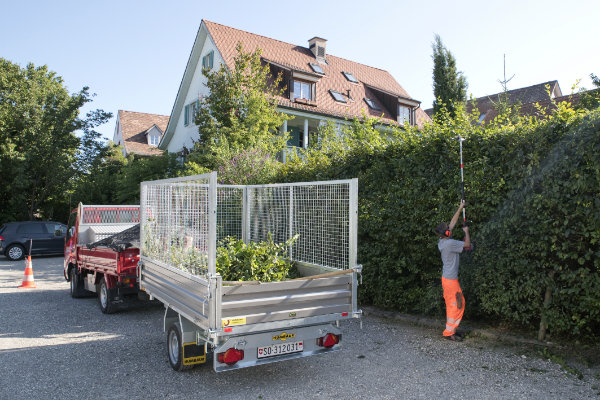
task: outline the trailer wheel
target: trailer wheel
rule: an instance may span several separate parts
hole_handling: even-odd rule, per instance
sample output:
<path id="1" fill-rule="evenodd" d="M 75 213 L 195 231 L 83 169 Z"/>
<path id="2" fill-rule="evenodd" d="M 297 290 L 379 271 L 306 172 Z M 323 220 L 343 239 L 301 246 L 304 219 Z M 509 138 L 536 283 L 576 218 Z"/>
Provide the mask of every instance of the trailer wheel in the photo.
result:
<path id="1" fill-rule="evenodd" d="M 168 331 L 167 336 L 167 351 L 169 362 L 172 368 L 176 371 L 182 371 L 191 368 L 191 366 L 187 366 L 183 364 L 183 344 L 180 325 L 179 322 L 174 322 L 171 326 Z"/>
<path id="2" fill-rule="evenodd" d="M 106 314 L 110 314 L 115 312 L 117 306 L 113 302 L 113 297 L 110 290 L 107 287 L 106 282 L 104 277 L 103 277 L 97 287 L 98 299 L 101 311 Z"/>
<path id="3" fill-rule="evenodd" d="M 78 272 L 77 267 L 73 266 L 70 271 L 70 291 L 71 297 L 75 298 L 79 298 L 84 296 L 86 291 L 83 287 L 83 283 L 81 275 Z"/>

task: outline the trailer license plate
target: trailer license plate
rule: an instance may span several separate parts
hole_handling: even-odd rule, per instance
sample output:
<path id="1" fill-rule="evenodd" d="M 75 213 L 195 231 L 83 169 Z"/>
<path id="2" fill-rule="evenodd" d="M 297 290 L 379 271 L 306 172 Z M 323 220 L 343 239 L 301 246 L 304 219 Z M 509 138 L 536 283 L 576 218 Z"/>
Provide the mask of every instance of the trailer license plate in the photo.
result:
<path id="1" fill-rule="evenodd" d="M 293 342 L 278 344 L 271 345 L 258 348 L 258 358 L 263 358 L 281 355 L 286 354 L 299 352 L 303 351 L 303 341 L 296 341 L 298 342 Z"/>

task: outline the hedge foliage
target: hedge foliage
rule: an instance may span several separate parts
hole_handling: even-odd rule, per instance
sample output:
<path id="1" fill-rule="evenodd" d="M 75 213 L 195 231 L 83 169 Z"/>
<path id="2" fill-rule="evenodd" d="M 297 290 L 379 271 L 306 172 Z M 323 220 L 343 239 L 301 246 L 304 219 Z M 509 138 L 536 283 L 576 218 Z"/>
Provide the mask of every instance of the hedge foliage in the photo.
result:
<path id="1" fill-rule="evenodd" d="M 280 179 L 297 181 L 359 177 L 359 262 L 363 264 L 364 281 L 360 293 L 362 302 L 410 313 L 442 314 L 444 309 L 440 282 L 441 262 L 433 229 L 441 220 L 448 222 L 460 202 L 460 179 L 458 134 L 467 139 L 463 143 L 467 205 L 466 210 L 476 250 L 463 256 L 461 263 L 461 282 L 467 301 L 467 317 L 475 315 L 537 327 L 543 315 L 552 333 L 583 335 L 594 334 L 600 327 L 600 250 L 600 112 L 576 111 L 563 102 L 551 116 L 537 119 L 505 116 L 486 126 L 475 124 L 477 116 L 461 114 L 453 120 L 444 115 L 421 131 L 392 131 L 383 135 L 376 133 L 374 121 L 354 122 L 340 134 L 331 135 L 335 128 L 330 126 L 323 130 L 320 143 L 286 166 Z M 547 288 L 551 297 L 543 305 Z M 463 231 L 456 228 L 455 233 L 459 239 Z"/>

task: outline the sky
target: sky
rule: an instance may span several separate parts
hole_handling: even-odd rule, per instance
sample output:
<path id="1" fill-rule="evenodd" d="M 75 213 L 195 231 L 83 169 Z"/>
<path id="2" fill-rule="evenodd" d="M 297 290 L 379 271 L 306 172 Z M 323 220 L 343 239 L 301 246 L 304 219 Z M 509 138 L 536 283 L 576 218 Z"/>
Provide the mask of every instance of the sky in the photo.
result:
<path id="1" fill-rule="evenodd" d="M 317 36 L 327 39 L 327 53 L 388 71 L 413 98 L 422 102 L 422 109 L 430 108 L 433 101 L 432 76 L 432 43 L 437 33 L 456 59 L 458 68 L 467 78 L 469 95 L 477 97 L 500 92 L 504 71 L 503 57 L 506 56 L 506 78 L 513 77 L 508 84 L 509 90 L 557 79 L 564 95 L 579 79 L 581 87 L 591 88 L 590 72 L 600 76 L 600 22 L 600 0 L 449 1 L 445 0 L 413 1 L 396 0 L 275 2 L 259 0 L 181 1 L 127 0 L 71 1 L 65 0 L 20 2 L 3 0 L 0 9 L 0 57 L 24 67 L 30 62 L 37 66 L 45 65 L 62 77 L 69 91 L 77 92 L 87 85 L 95 96 L 82 112 L 100 108 L 116 115 L 118 110 L 170 115 L 196 34 L 202 19 L 306 47 L 310 38 Z M 98 128 L 105 138 L 112 139 L 116 122 L 114 116 L 108 123 Z"/>

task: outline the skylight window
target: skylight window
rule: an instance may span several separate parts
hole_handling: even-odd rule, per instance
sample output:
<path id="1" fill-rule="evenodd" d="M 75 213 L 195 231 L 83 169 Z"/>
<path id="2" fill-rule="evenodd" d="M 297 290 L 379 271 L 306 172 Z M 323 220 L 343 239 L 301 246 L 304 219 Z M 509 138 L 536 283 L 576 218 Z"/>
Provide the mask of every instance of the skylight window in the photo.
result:
<path id="1" fill-rule="evenodd" d="M 368 98 L 364 98 L 364 100 L 371 109 L 379 111 L 381 109 L 373 100 Z"/>
<path id="2" fill-rule="evenodd" d="M 325 73 L 321 66 L 317 64 L 313 63 L 309 63 L 309 64 L 313 71 L 319 74 L 325 75 Z"/>
<path id="3" fill-rule="evenodd" d="M 344 76 L 345 76 L 347 80 L 353 83 L 358 83 L 358 81 L 354 76 L 352 73 L 346 72 L 342 72 Z"/>
<path id="4" fill-rule="evenodd" d="M 344 96 L 344 95 L 336 91 L 332 90 L 329 91 L 329 92 L 336 101 L 343 103 L 347 103 L 347 101 Z"/>

